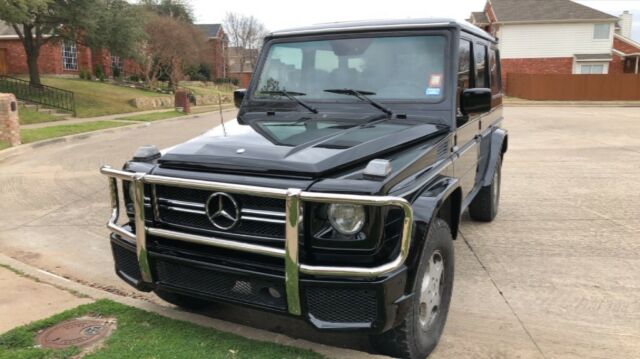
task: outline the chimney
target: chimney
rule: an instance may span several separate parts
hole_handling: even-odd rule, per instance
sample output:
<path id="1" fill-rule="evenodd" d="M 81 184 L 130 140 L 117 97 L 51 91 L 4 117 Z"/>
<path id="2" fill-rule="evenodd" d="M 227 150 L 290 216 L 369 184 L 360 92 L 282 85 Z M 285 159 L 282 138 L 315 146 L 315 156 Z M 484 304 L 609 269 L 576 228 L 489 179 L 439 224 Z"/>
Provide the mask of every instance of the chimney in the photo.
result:
<path id="1" fill-rule="evenodd" d="M 628 37 L 630 38 L 632 29 L 633 15 L 628 11 L 624 11 L 619 17 L 620 34 L 623 36 Z"/>

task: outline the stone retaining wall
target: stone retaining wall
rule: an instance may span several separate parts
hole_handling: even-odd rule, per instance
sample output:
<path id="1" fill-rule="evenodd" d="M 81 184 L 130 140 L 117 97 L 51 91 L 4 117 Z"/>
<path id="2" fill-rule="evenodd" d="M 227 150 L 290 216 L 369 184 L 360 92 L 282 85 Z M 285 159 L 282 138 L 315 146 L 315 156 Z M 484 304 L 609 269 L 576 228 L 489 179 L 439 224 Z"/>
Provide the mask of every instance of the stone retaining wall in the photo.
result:
<path id="1" fill-rule="evenodd" d="M 165 97 L 148 97 L 136 98 L 130 101 L 133 106 L 141 110 L 150 110 L 174 107 L 174 96 L 167 96 Z M 196 102 L 196 106 L 211 105 L 217 105 L 219 102 L 218 96 L 208 95 L 204 96 L 200 95 L 195 96 Z M 222 95 L 220 100 L 223 104 L 232 102 L 231 96 L 226 95 Z"/>

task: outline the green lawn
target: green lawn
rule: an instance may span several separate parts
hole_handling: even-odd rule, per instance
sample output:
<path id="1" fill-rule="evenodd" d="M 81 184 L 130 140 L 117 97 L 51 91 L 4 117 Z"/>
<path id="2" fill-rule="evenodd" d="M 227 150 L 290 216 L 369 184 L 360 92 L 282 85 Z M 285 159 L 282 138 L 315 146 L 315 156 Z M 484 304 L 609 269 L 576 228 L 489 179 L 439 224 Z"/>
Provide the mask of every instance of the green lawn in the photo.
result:
<path id="1" fill-rule="evenodd" d="M 79 354 L 79 349 L 54 350 L 37 348 L 34 341 L 38 331 L 62 321 L 81 316 L 115 317 L 117 321 L 117 328 L 100 349 L 82 358 L 234 358 L 322 358 L 319 354 L 310 351 L 269 343 L 255 341 L 192 324 L 163 317 L 157 314 L 144 311 L 106 300 L 101 300 L 94 303 L 81 306 L 64 312 L 47 319 L 35 322 L 0 335 L 0 359 L 19 358 L 25 359 L 66 358 Z"/>
<path id="2" fill-rule="evenodd" d="M 131 99 L 142 97 L 153 97 L 172 96 L 153 92 L 104 83 L 97 81 L 91 81 L 71 78 L 51 77 L 42 77 L 43 84 L 63 89 L 74 92 L 78 117 L 87 117 L 140 111 L 130 103 Z"/>
<path id="3" fill-rule="evenodd" d="M 55 121 L 63 120 L 66 118 L 63 116 L 53 116 L 49 114 L 37 111 L 34 109 L 22 107 L 18 111 L 20 124 L 23 125 L 39 123 Z"/>
<path id="4" fill-rule="evenodd" d="M 147 122 L 165 119 L 183 116 L 186 115 L 184 112 L 173 111 L 161 112 L 157 112 L 138 115 L 120 118 L 117 119 L 119 120 L 136 121 Z"/>
<path id="5" fill-rule="evenodd" d="M 62 125 L 45 127 L 33 129 L 22 129 L 21 131 L 22 143 L 28 143 L 53 138 L 86 132 L 127 125 L 128 123 L 113 121 L 95 121 L 93 122 L 89 122 L 83 123 Z"/>
<path id="6" fill-rule="evenodd" d="M 11 147 L 9 143 L 9 142 L 2 140 L 0 140 L 0 150 L 5 149 Z"/>

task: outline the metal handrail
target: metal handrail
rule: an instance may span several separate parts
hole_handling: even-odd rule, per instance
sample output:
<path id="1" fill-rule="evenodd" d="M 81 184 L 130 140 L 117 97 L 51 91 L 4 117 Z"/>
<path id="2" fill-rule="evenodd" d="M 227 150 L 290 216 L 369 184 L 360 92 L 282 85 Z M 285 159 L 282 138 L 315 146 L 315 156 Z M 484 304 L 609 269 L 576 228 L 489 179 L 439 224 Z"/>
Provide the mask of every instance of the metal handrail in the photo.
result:
<path id="1" fill-rule="evenodd" d="M 103 166 L 100 171 L 109 178 L 111 197 L 112 214 L 107 225 L 111 232 L 118 234 L 126 240 L 135 243 L 142 281 L 149 283 L 153 281 L 149 264 L 146 243 L 147 235 L 258 254 L 285 259 L 285 284 L 289 314 L 301 315 L 299 288 L 299 273 L 322 276 L 374 278 L 396 270 L 404 263 L 409 253 L 413 222 L 413 212 L 410 204 L 405 198 L 389 196 L 371 196 L 340 194 L 308 192 L 297 189 L 281 189 L 169 177 L 128 172 L 114 169 L 108 166 Z M 247 243 L 208 236 L 197 235 L 146 226 L 144 206 L 144 184 L 157 185 L 169 185 L 187 188 L 245 194 L 266 197 L 285 199 L 286 203 L 285 244 L 284 250 L 272 247 Z M 374 206 L 396 206 L 403 210 L 404 216 L 399 255 L 391 261 L 376 267 L 313 266 L 300 263 L 298 254 L 299 246 L 299 226 L 303 218 L 303 202 L 328 203 L 351 203 Z M 135 234 L 117 224 L 119 215 L 119 200 L 117 180 L 129 181 L 134 189 L 134 208 Z"/>
<path id="2" fill-rule="evenodd" d="M 0 92 L 13 93 L 18 99 L 60 109 L 71 112 L 76 116 L 75 96 L 73 92 L 59 88 L 43 85 L 33 85 L 28 81 L 3 75 L 0 75 Z"/>

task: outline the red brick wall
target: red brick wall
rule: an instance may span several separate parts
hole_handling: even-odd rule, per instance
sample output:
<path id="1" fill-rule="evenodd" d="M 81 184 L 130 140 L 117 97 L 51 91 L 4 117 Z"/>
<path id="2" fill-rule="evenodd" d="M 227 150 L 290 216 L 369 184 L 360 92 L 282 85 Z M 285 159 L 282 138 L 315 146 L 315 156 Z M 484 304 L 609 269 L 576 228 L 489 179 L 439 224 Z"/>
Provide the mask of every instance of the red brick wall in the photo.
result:
<path id="1" fill-rule="evenodd" d="M 640 52 L 640 48 L 631 45 L 626 42 L 622 41 L 615 37 L 614 38 L 613 48 L 622 52 L 626 54 L 635 53 L 636 53 Z"/>
<path id="2" fill-rule="evenodd" d="M 8 74 L 28 74 L 28 69 L 26 59 L 26 54 L 22 43 L 19 39 L 0 40 L 0 48 L 6 49 L 6 56 L 7 60 Z M 56 44 L 46 44 L 41 49 L 39 60 L 39 68 L 41 73 L 47 73 L 58 74 L 62 73 L 62 55 L 60 46 Z"/>
<path id="3" fill-rule="evenodd" d="M 95 75 L 95 69 L 99 64 L 102 68 L 103 72 L 105 75 L 105 77 L 111 77 L 112 73 L 111 68 L 111 57 L 108 51 L 104 50 L 96 50 L 92 52 L 92 59 L 91 72 Z"/>
<path id="4" fill-rule="evenodd" d="M 531 58 L 509 59 L 501 59 L 502 73 L 502 82 L 506 88 L 508 81 L 508 73 L 541 74 L 572 74 L 573 70 L 573 60 L 572 56 L 567 58 Z"/>
<path id="5" fill-rule="evenodd" d="M 214 39 L 209 39 L 209 50 L 207 54 L 207 62 L 211 69 L 211 75 L 213 79 L 225 77 L 226 53 L 226 43 L 221 39 L 218 38 Z"/>
<path id="6" fill-rule="evenodd" d="M 238 86 L 242 88 L 247 88 L 249 85 L 251 79 L 252 73 L 248 72 L 234 72 L 229 74 L 230 79 L 231 78 L 235 78 L 239 80 L 239 82 Z"/>

